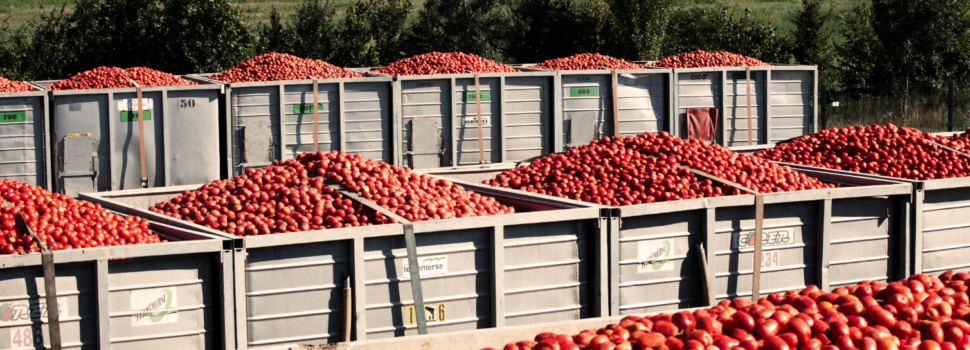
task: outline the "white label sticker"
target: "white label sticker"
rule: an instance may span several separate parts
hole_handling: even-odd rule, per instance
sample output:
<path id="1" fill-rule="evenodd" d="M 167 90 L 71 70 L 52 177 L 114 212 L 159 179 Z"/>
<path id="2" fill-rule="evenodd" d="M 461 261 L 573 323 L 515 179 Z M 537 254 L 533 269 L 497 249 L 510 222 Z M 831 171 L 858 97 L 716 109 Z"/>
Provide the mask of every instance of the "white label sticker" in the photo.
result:
<path id="1" fill-rule="evenodd" d="M 763 252 L 762 253 L 761 268 L 763 269 L 780 267 L 780 251 L 776 250 L 771 251 Z"/>
<path id="2" fill-rule="evenodd" d="M 674 262 L 668 261 L 674 249 L 673 241 L 669 239 L 656 241 L 640 241 L 638 244 L 638 256 L 637 273 L 644 273 L 658 271 L 669 271 L 674 269 Z"/>
<path id="3" fill-rule="evenodd" d="M 11 328 L 10 331 L 10 345 L 9 349 L 34 349 L 38 347 L 43 348 L 44 347 L 43 331 L 39 324 L 36 326 L 27 326 Z"/>
<path id="4" fill-rule="evenodd" d="M 0 328 L 10 323 L 29 321 L 33 319 L 41 319 L 46 320 L 48 316 L 46 298 L 41 298 L 40 300 L 34 299 L 9 302 L 0 303 Z M 59 318 L 65 318 L 68 313 L 68 307 L 67 298 L 57 298 Z"/>
<path id="5" fill-rule="evenodd" d="M 477 116 L 472 116 L 470 117 L 462 117 L 463 123 L 463 125 L 468 126 L 477 126 Z M 488 116 L 483 116 L 482 119 L 482 124 L 483 126 L 490 125 L 490 117 Z"/>
<path id="6" fill-rule="evenodd" d="M 448 267 L 447 256 L 432 256 L 428 257 L 419 257 L 418 260 L 419 268 L 421 277 L 429 276 L 442 275 L 448 273 Z M 407 278 L 410 276 L 410 268 L 408 260 L 406 258 L 402 260 L 403 268 L 403 272 L 402 277 Z"/>
<path id="7" fill-rule="evenodd" d="M 178 321 L 178 312 L 177 291 L 176 287 L 159 288 L 131 291 L 130 297 L 132 316 L 132 326 L 143 326 L 170 323 L 174 323 Z"/>
<path id="8" fill-rule="evenodd" d="M 138 99 L 123 99 L 118 101 L 117 100 L 118 107 L 119 112 L 127 111 L 138 111 Z M 142 98 L 142 110 L 153 110 L 153 99 L 149 98 Z"/>
<path id="9" fill-rule="evenodd" d="M 784 228 L 764 229 L 762 232 L 762 247 L 766 247 L 795 244 L 794 227 L 786 227 Z M 756 242 L 753 237 L 755 233 L 752 229 L 751 231 L 742 231 L 732 233 L 732 249 L 754 249 Z"/>

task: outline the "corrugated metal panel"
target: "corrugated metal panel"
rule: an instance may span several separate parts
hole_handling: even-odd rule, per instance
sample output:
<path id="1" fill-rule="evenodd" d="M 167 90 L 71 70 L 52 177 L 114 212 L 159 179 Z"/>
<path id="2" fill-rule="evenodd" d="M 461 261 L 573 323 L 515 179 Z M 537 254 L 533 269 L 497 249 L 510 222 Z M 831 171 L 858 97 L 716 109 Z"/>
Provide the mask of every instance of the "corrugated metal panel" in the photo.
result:
<path id="1" fill-rule="evenodd" d="M 506 77 L 505 82 L 504 101 L 505 134 L 503 140 L 505 144 L 507 162 L 520 162 L 551 153 L 551 145 L 549 141 L 552 134 L 552 120 L 550 116 L 551 85 L 548 77 Z M 496 121 L 492 125 L 499 125 Z"/>
<path id="2" fill-rule="evenodd" d="M 47 179 L 47 152 L 45 148 L 45 133 L 46 116 L 43 96 L 25 96 L 23 97 L 0 97 L 0 113 L 13 119 L 0 120 L 0 178 L 9 179 L 44 187 L 50 189 Z"/>
<path id="3" fill-rule="evenodd" d="M 884 197 L 871 197 L 834 200 L 832 205 L 830 246 L 829 273 L 830 285 L 834 287 L 853 284 L 862 280 L 887 280 L 892 274 L 890 257 L 893 250 L 891 237 L 896 234 L 894 217 L 890 210 L 895 204 L 895 199 Z"/>
<path id="4" fill-rule="evenodd" d="M 813 71 L 786 71 L 772 70 L 771 74 L 770 97 L 770 107 L 771 129 L 770 142 L 773 143 L 804 135 L 811 133 L 813 114 L 812 102 L 814 93 L 814 87 L 812 83 Z"/>
<path id="5" fill-rule="evenodd" d="M 311 110 L 313 102 L 312 85 L 283 85 L 285 97 L 282 110 L 284 115 L 283 130 L 283 142 L 284 148 L 282 159 L 291 159 L 302 153 L 313 151 L 313 115 Z M 341 150 L 340 145 L 339 84 L 331 83 L 329 84 L 318 84 L 318 145 L 320 151 L 327 152 L 334 150 Z"/>
<path id="6" fill-rule="evenodd" d="M 457 106 L 453 123 L 458 123 L 457 130 L 458 165 L 470 165 L 479 164 L 478 130 L 476 120 L 477 114 L 474 79 L 456 79 L 453 95 Z M 481 105 L 484 160 L 490 163 L 498 163 L 502 162 L 501 147 L 501 101 L 503 93 L 500 88 L 500 78 L 479 78 L 479 87 L 482 97 Z"/>
<path id="7" fill-rule="evenodd" d="M 562 87 L 562 111 L 564 135 L 571 135 L 571 122 L 574 117 L 584 116 L 593 118 L 597 121 L 595 138 L 613 134 L 612 120 L 607 117 L 612 114 L 612 101 L 610 97 L 611 87 L 609 74 L 592 74 L 590 75 L 565 75 L 561 76 Z M 565 146 L 569 148 L 585 144 L 589 140 L 567 140 Z M 576 90 L 585 88 L 588 93 Z"/>
<path id="8" fill-rule="evenodd" d="M 677 101 L 678 109 L 676 113 L 678 120 L 678 136 L 682 138 L 686 138 L 687 129 L 686 126 L 686 113 L 687 109 L 698 108 L 721 108 L 722 94 L 721 72 L 709 71 L 711 72 L 699 72 L 677 73 Z M 723 144 L 722 139 L 722 135 L 718 134 L 717 139 L 719 144 Z M 719 126 L 723 123 L 719 120 L 718 124 Z"/>
<path id="9" fill-rule="evenodd" d="M 666 129 L 665 124 L 667 120 L 665 113 L 666 98 L 665 89 L 665 74 L 651 74 L 647 75 L 635 74 L 618 74 L 618 103 L 620 136 L 635 135 L 647 132 L 657 133 Z"/>
<path id="10" fill-rule="evenodd" d="M 247 249 L 246 287 L 248 347 L 276 346 L 295 343 L 323 344 L 336 342 L 341 332 L 343 312 L 341 300 L 344 278 L 350 275 L 350 252 L 352 248 L 345 242 L 341 241 Z"/>
<path id="11" fill-rule="evenodd" d="M 49 347 L 50 341 L 46 310 L 45 284 L 41 268 L 6 269 L 0 272 L 0 305 L 5 315 L 0 322 L 0 345 L 10 349 L 17 348 L 33 348 L 34 333 L 40 328 L 45 346 Z M 96 277 L 90 268 L 85 268 L 81 266 L 65 267 L 58 266 L 56 280 L 62 345 L 64 349 L 96 349 L 98 344 L 98 319 Z M 14 334 L 20 334 L 19 344 L 14 341 Z"/>
<path id="12" fill-rule="evenodd" d="M 280 158 L 280 149 L 281 139 L 279 133 L 274 131 L 280 129 L 280 86 L 265 86 L 260 87 L 232 88 L 231 93 L 231 101 L 233 132 L 234 157 L 236 165 L 243 164 L 251 164 L 255 166 L 263 166 L 275 160 Z"/>
<path id="13" fill-rule="evenodd" d="M 723 130 L 726 134 L 723 139 L 727 140 L 722 144 L 729 147 L 748 145 L 748 136 L 747 93 L 744 87 L 746 83 L 744 71 L 727 73 L 728 80 L 724 98 L 725 98 L 723 116 L 719 122 L 725 123 Z M 751 71 L 751 78 L 754 89 L 751 93 L 751 113 L 753 145 L 764 144 L 766 131 L 766 108 L 765 101 L 766 71 Z"/>
<path id="14" fill-rule="evenodd" d="M 448 92 L 453 90 L 449 79 L 436 79 L 434 80 L 404 80 L 400 82 L 401 86 L 402 122 L 405 127 L 404 134 L 411 135 L 410 125 L 409 121 L 413 119 L 428 118 L 436 118 L 441 120 L 440 126 L 441 152 L 441 164 L 451 164 L 451 131 L 452 127 L 451 106 L 451 96 Z M 402 142 L 403 149 L 408 150 L 412 149 L 408 143 L 409 136 L 406 136 Z"/>
<path id="15" fill-rule="evenodd" d="M 970 264 L 966 257 L 970 255 L 970 223 L 966 222 L 970 214 L 970 188 L 963 187 L 940 190 L 927 190 L 924 197 L 922 212 L 916 215 L 922 215 L 922 246 L 916 248 L 922 249 L 922 272 L 935 274 L 951 269 L 963 271 L 970 270 Z"/>
<path id="16" fill-rule="evenodd" d="M 345 83 L 343 104 L 344 112 L 344 132 L 346 152 L 353 154 L 360 154 L 366 158 L 393 163 L 391 135 L 392 126 L 391 117 L 390 85 L 386 83 Z"/>
<path id="17" fill-rule="evenodd" d="M 491 323 L 489 249 L 488 229 L 474 229 L 420 234 L 416 236 L 419 259 L 419 264 L 424 259 L 445 256 L 447 260 L 447 271 L 443 274 L 432 276 L 422 276 L 421 281 L 426 306 L 442 303 L 446 303 L 447 316 L 445 322 L 428 322 L 428 333 L 435 333 L 482 328 L 488 328 Z M 366 279 L 367 339 L 374 339 L 417 334 L 416 325 L 405 320 L 405 307 L 413 305 L 409 275 L 403 272 L 407 264 L 407 256 L 403 236 L 374 238 L 365 240 L 364 267 Z"/>

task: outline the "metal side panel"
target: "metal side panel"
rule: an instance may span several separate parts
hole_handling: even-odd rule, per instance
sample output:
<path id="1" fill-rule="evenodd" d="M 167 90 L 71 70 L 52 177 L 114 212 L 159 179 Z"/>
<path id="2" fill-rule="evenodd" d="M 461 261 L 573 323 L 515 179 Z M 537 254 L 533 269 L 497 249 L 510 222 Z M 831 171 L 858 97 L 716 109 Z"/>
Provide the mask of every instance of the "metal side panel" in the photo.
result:
<path id="1" fill-rule="evenodd" d="M 47 106 L 43 105 L 44 99 L 40 96 L 0 98 L 0 178 L 9 179 L 37 186 L 42 186 L 49 189 L 51 185 L 46 183 L 46 170 L 48 157 L 44 145 L 46 135 L 44 126 L 46 122 L 44 110 Z"/>
<path id="2" fill-rule="evenodd" d="M 597 138 L 596 125 L 599 123 L 594 115 L 585 114 L 573 116 L 569 124 L 570 125 L 569 132 L 570 145 L 575 145 L 577 146 L 587 144 Z"/>
<path id="3" fill-rule="evenodd" d="M 916 215 L 922 215 L 922 245 L 916 248 L 922 250 L 922 272 L 936 274 L 951 269 L 966 271 L 970 268 L 970 263 L 967 258 L 970 254 L 970 224 L 967 219 L 970 215 L 970 188 L 964 187 L 926 191 L 921 212 Z"/>
<path id="4" fill-rule="evenodd" d="M 137 99 L 135 93 L 114 93 L 111 101 L 115 108 L 110 109 L 114 114 L 108 116 L 107 123 L 112 133 L 110 138 L 111 158 L 111 171 L 110 175 L 112 183 L 111 190 L 120 190 L 141 188 L 141 176 L 140 165 L 141 157 L 139 139 L 144 137 L 146 173 L 149 187 L 165 187 L 164 169 L 167 165 L 164 158 L 163 129 L 165 106 L 162 91 L 143 92 L 143 102 L 151 107 L 143 109 L 144 136 L 139 134 L 137 108 L 133 108 L 126 112 L 123 106 L 135 106 Z"/>
<path id="5" fill-rule="evenodd" d="M 319 344 L 336 343 L 340 337 L 343 313 L 342 306 L 344 279 L 350 272 L 350 241 L 329 242 L 248 249 L 247 263 L 245 267 L 246 285 L 245 295 L 247 306 L 246 324 L 248 347 L 269 347 L 295 343 Z"/>
<path id="6" fill-rule="evenodd" d="M 391 117 L 390 84 L 386 82 L 377 82 L 373 83 L 344 83 L 344 131 L 346 152 L 352 154 L 360 154 L 367 158 L 393 163 L 391 132 Z"/>
<path id="7" fill-rule="evenodd" d="M 507 153 L 507 162 L 519 162 L 552 153 L 552 129 L 551 108 L 552 90 L 550 86 L 551 77 L 507 77 L 505 81 L 505 89 L 504 93 L 505 103 L 504 118 L 506 134 L 501 136 Z M 493 121 L 493 125 L 499 125 L 497 121 Z"/>
<path id="8" fill-rule="evenodd" d="M 427 80 L 401 80 L 401 110 L 402 121 L 405 126 L 404 137 L 402 141 L 404 150 L 411 150 L 416 149 L 409 143 L 417 140 L 416 135 L 410 127 L 416 124 L 411 120 L 433 119 L 437 121 L 438 129 L 433 135 L 437 136 L 435 144 L 440 144 L 441 154 L 430 168 L 452 163 L 451 157 L 452 151 L 451 147 L 452 127 L 451 107 L 452 103 L 450 92 L 452 88 L 448 79 Z M 412 168 L 417 169 L 425 168 L 412 163 Z M 428 137 L 429 134 L 422 134 L 421 138 Z M 428 164 L 426 161 L 420 164 Z"/>
<path id="9" fill-rule="evenodd" d="M 464 79 L 457 79 L 452 96 L 458 105 L 453 122 L 457 124 L 458 165 L 475 165 L 480 164 L 478 141 L 477 116 L 474 79 Z M 489 163 L 501 163 L 501 121 L 500 111 L 502 94 L 499 78 L 479 78 L 479 89 L 482 96 L 481 100 L 483 153 L 484 160 Z"/>
<path id="10" fill-rule="evenodd" d="M 210 254 L 201 254 L 193 256 L 170 257 L 131 261 L 119 260 L 110 262 L 108 268 L 110 331 L 111 349 L 171 348 L 176 349 L 214 349 L 219 342 L 221 333 L 217 310 L 220 306 L 216 266 L 218 261 Z M 169 307 L 177 312 L 146 312 L 149 307 Z"/>
<path id="11" fill-rule="evenodd" d="M 62 192 L 68 196 L 75 197 L 80 193 L 97 191 L 95 179 L 98 164 L 96 148 L 97 146 L 92 138 L 83 134 L 65 136 L 62 141 L 63 149 L 60 153 L 61 171 L 59 175 L 61 182 L 60 187 Z"/>
<path id="12" fill-rule="evenodd" d="M 412 169 L 419 169 L 436 168 L 441 166 L 441 145 L 443 141 L 440 135 L 443 131 L 440 127 L 440 119 L 424 118 L 419 119 L 412 119 L 406 124 L 410 126 L 409 139 L 410 148 L 409 152 L 410 160 L 409 164 Z"/>
<path id="13" fill-rule="evenodd" d="M 665 130 L 664 124 L 668 121 L 665 117 L 665 97 L 664 74 L 618 74 L 618 108 L 620 116 L 619 124 L 620 130 L 620 136 L 636 135 L 647 132 L 656 133 Z"/>
<path id="14" fill-rule="evenodd" d="M 237 174 L 245 167 L 259 167 L 264 166 L 277 159 L 276 152 L 281 140 L 278 130 L 280 130 L 280 86 L 265 86 L 263 87 L 255 87 L 235 88 L 231 89 L 231 114 L 233 129 L 233 157 Z"/>
<path id="15" fill-rule="evenodd" d="M 491 241 L 489 228 L 417 234 L 418 263 L 423 267 L 433 267 L 421 277 L 425 306 L 435 308 L 435 317 L 443 313 L 443 317 L 427 323 L 429 334 L 491 327 L 490 259 L 489 242 Z M 408 265 L 404 239 L 401 235 L 364 239 L 364 266 L 366 282 L 366 339 L 375 339 L 417 334 L 416 322 L 408 311 L 413 305 L 409 274 L 405 269 Z"/>
<path id="16" fill-rule="evenodd" d="M 692 210 L 665 214 L 623 217 L 618 239 L 619 241 L 618 266 L 613 266 L 610 270 L 619 273 L 619 284 L 610 288 L 619 288 L 619 315 L 644 314 L 666 310 L 687 308 L 700 305 L 707 301 L 702 299 L 700 271 L 696 255 L 696 245 L 704 239 L 704 211 Z"/>
<path id="17" fill-rule="evenodd" d="M 505 326 L 513 326 L 561 321 L 589 317 L 590 284 L 588 255 L 587 250 L 591 242 L 587 240 L 587 222 L 568 221 L 527 225 L 509 226 L 504 227 L 504 270 Z"/>
<path id="18" fill-rule="evenodd" d="M 743 146 L 748 144 L 748 135 L 747 94 L 744 85 L 746 81 L 744 71 L 728 71 L 727 76 L 727 89 L 724 93 L 724 107 L 718 123 L 725 123 L 724 128 L 725 133 L 723 145 L 728 147 L 737 146 Z M 765 97 L 766 71 L 751 71 L 751 78 L 754 89 L 751 93 L 751 113 L 753 145 L 765 144 L 766 124 L 766 102 Z"/>
<path id="19" fill-rule="evenodd" d="M 698 108 L 720 108 L 722 97 L 721 89 L 722 91 L 721 72 L 699 72 L 677 73 L 677 100 L 678 108 L 675 114 L 677 118 L 678 133 L 677 137 L 686 138 L 687 134 L 686 121 L 686 115 L 687 109 Z M 720 140 L 722 136 L 717 134 L 717 139 Z M 721 122 L 719 121 L 718 129 L 721 129 Z"/>
<path id="20" fill-rule="evenodd" d="M 45 286 L 42 270 L 39 266 L 32 268 L 7 269 L 0 273 L 0 329 L 0 348 L 9 349 L 34 349 L 36 344 L 43 340 L 44 347 L 50 347 Z M 96 280 L 95 270 L 92 263 L 74 264 L 58 264 L 55 268 L 61 337 L 63 349 L 98 349 L 99 339 Z"/>
<path id="21" fill-rule="evenodd" d="M 283 144 L 283 152 L 282 159 L 292 159 L 302 153 L 313 151 L 313 114 L 312 109 L 313 101 L 312 84 L 302 84 L 298 85 L 284 85 L 283 112 L 282 140 Z M 335 83 L 318 84 L 318 146 L 320 151 L 327 152 L 340 149 L 339 98 L 339 84 Z"/>
<path id="22" fill-rule="evenodd" d="M 55 160 L 61 164 L 63 169 L 69 168 L 64 164 L 70 160 L 65 158 L 68 149 L 64 138 L 76 136 L 89 137 L 95 146 L 96 156 L 95 162 L 97 173 L 94 187 L 97 192 L 111 189 L 111 161 L 109 143 L 110 139 L 108 123 L 104 122 L 108 117 L 109 104 L 108 95 L 101 94 L 97 95 L 73 95 L 55 96 L 53 104 L 56 116 L 55 123 Z M 59 188 L 59 192 L 75 197 L 78 193 L 90 191 L 88 181 L 78 181 L 64 177 L 65 172 L 56 175 L 62 179 Z"/>
<path id="23" fill-rule="evenodd" d="M 595 123 L 591 132 L 594 136 L 590 140 L 599 138 L 606 135 L 612 135 L 612 120 L 608 117 L 612 114 L 611 83 L 609 74 L 600 74 L 598 75 L 562 75 L 562 106 L 564 135 L 574 136 L 572 120 L 580 118 L 586 120 L 593 119 Z M 565 149 L 585 144 L 590 141 L 569 139 L 564 146 Z M 587 128 L 589 124 L 583 124 L 583 129 Z M 583 135 L 588 134 L 584 130 Z"/>
<path id="24" fill-rule="evenodd" d="M 829 280 L 832 288 L 854 284 L 862 280 L 879 280 L 886 281 L 892 274 L 893 265 L 890 261 L 892 255 L 891 236 L 894 218 L 892 213 L 895 199 L 887 197 L 871 197 L 867 198 L 850 198 L 833 200 L 831 220 L 829 267 Z"/>
<path id="25" fill-rule="evenodd" d="M 771 292 L 802 288 L 808 285 L 816 284 L 818 216 L 818 205 L 816 201 L 770 204 L 765 206 L 763 236 L 761 293 L 764 295 Z M 716 252 L 714 272 L 716 276 L 716 284 L 713 288 L 717 300 L 751 296 L 753 269 L 755 206 L 738 207 L 718 208 L 716 212 L 715 246 Z"/>
<path id="26" fill-rule="evenodd" d="M 770 99 L 770 107 L 771 128 L 769 138 L 770 144 L 811 133 L 813 126 L 813 113 L 812 102 L 814 94 L 814 87 L 812 83 L 814 71 L 784 71 L 772 70 L 771 74 Z"/>
<path id="27" fill-rule="evenodd" d="M 165 134 L 169 143 L 166 147 L 165 159 L 169 168 L 169 186 L 208 183 L 220 178 L 220 133 L 219 92 L 215 90 L 183 90 L 173 89 L 168 91 L 164 110 Z"/>

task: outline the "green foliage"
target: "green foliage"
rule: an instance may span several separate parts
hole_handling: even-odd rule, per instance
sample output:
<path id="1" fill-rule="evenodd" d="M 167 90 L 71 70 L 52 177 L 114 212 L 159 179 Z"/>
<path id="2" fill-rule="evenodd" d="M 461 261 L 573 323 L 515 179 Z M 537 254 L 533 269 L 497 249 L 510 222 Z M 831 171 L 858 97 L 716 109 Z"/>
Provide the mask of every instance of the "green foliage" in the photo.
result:
<path id="1" fill-rule="evenodd" d="M 842 35 L 845 39 L 841 44 L 837 45 L 835 50 L 837 55 L 839 82 L 842 86 L 857 86 L 875 83 L 885 83 L 877 72 L 886 72 L 890 69 L 886 62 L 881 60 L 883 53 L 883 46 L 872 25 L 874 16 L 871 5 L 861 2 L 849 15 L 842 16 L 841 20 L 844 28 Z"/>
<path id="2" fill-rule="evenodd" d="M 153 44 L 165 43 L 164 65 L 159 65 L 157 69 L 173 73 L 182 74 L 197 72 L 218 72 L 230 67 L 251 56 L 254 40 L 247 28 L 239 19 L 239 13 L 225 0 L 165 0 L 161 24 L 164 30 L 162 36 Z"/>
<path id="3" fill-rule="evenodd" d="M 42 14 L 39 22 L 32 23 L 15 30 L 5 27 L 0 29 L 0 72 L 0 76 L 17 80 L 29 80 L 56 79 L 62 77 L 66 74 L 65 68 L 68 62 L 75 60 L 74 53 L 67 45 L 68 32 L 70 28 L 69 15 L 63 6 L 59 9 L 52 9 L 50 13 Z"/>
<path id="4" fill-rule="evenodd" d="M 256 49 L 256 53 L 260 54 L 272 52 L 290 52 L 292 49 L 291 45 L 294 41 L 295 34 L 292 28 L 282 25 L 282 16 L 278 10 L 274 7 L 270 14 L 270 20 L 268 25 L 261 24 L 258 26 L 259 40 L 258 46 Z"/>
<path id="5" fill-rule="evenodd" d="M 514 44 L 508 46 L 507 54 L 518 62 L 525 63 L 534 63 L 553 58 L 569 56 L 583 51 L 580 42 L 585 38 L 594 34 L 591 28 L 585 27 L 579 22 L 580 10 L 583 5 L 572 0 L 519 0 L 510 5 L 510 11 L 514 24 L 513 29 L 509 35 L 509 42 Z"/>
<path id="6" fill-rule="evenodd" d="M 297 11 L 293 14 L 292 23 L 295 35 L 290 53 L 300 57 L 317 59 L 328 61 L 332 58 L 338 45 L 337 41 L 338 27 L 335 20 L 336 11 L 332 0 L 305 0 L 301 5 L 297 7 Z"/>
<path id="7" fill-rule="evenodd" d="M 604 53 L 629 60 L 655 60 L 661 58 L 662 44 L 666 36 L 668 26 L 671 16 L 673 0 L 607 0 L 606 2 L 612 14 L 613 20 L 610 27 L 611 39 Z"/>
<path id="8" fill-rule="evenodd" d="M 873 0 L 873 11 L 874 15 L 873 28 L 885 47 L 884 58 L 892 67 L 895 74 L 885 77 L 891 82 L 897 83 L 908 77 L 912 80 L 920 82 L 941 83 L 946 80 L 957 78 L 957 73 L 967 71 L 968 52 L 959 48 L 965 48 L 970 39 L 970 0 L 925 0 L 919 1 L 897 0 Z"/>
<path id="9" fill-rule="evenodd" d="M 493 60 L 503 60 L 505 48 L 510 44 L 507 35 L 513 26 L 512 16 L 504 9 L 511 0 L 427 0 L 417 19 L 409 29 L 406 35 L 404 50 L 407 55 L 423 54 L 432 51 L 446 52 L 451 51 L 458 51 L 475 54 Z"/>
<path id="10" fill-rule="evenodd" d="M 164 54 L 160 55 L 159 49 L 168 54 L 164 36 L 166 32 L 163 26 L 163 4 L 156 0 L 78 0 L 74 12 L 70 17 L 71 26 L 68 30 L 64 49 L 74 52 L 75 59 L 68 62 L 65 69 L 72 74 L 99 66 L 115 66 L 119 67 L 142 66 L 153 67 L 157 69 L 171 69 Z"/>
<path id="11" fill-rule="evenodd" d="M 368 0 L 368 10 L 366 16 L 369 31 L 373 40 L 373 48 L 377 56 L 376 65 L 385 65 L 405 57 L 404 49 L 403 36 L 407 28 L 407 19 L 413 8 L 411 0 Z"/>
<path id="12" fill-rule="evenodd" d="M 750 11 L 746 11 L 744 15 L 736 19 L 722 3 L 709 7 L 685 7 L 676 12 L 670 21 L 663 52 L 665 56 L 696 50 L 715 51 L 727 51 L 752 57 L 771 63 L 788 63 L 791 57 L 785 49 L 784 40 L 776 35 L 775 29 L 768 24 L 752 19 Z"/>
<path id="13" fill-rule="evenodd" d="M 348 9 L 342 22 L 339 28 L 335 52 L 329 62 L 338 66 L 349 67 L 363 67 L 376 65 L 378 57 L 377 53 L 370 44 L 371 40 L 371 35 L 368 28 L 367 17 L 371 4 L 361 1 L 355 4 Z"/>
<path id="14" fill-rule="evenodd" d="M 825 0 L 802 0 L 803 8 L 799 11 L 790 15 L 796 29 L 788 41 L 789 50 L 794 58 L 795 62 L 800 64 L 817 65 L 819 69 L 822 83 L 831 84 L 836 76 L 833 68 L 835 57 L 830 37 L 824 28 L 832 15 L 831 12 L 823 12 L 822 7 L 828 2 Z"/>

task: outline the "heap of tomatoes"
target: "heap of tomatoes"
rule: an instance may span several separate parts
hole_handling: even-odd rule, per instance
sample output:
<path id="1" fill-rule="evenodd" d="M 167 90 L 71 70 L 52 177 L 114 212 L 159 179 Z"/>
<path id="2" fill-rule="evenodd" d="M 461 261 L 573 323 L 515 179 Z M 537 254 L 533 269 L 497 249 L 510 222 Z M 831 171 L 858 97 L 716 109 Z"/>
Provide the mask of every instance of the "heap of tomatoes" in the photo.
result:
<path id="1" fill-rule="evenodd" d="M 23 82 L 10 80 L 0 77 L 0 93 L 25 92 L 34 91 L 33 87 Z"/>
<path id="2" fill-rule="evenodd" d="M 759 151 L 755 155 L 771 160 L 827 168 L 916 180 L 926 180 L 970 176 L 970 158 L 964 156 L 933 144 L 934 142 L 952 147 L 959 150 L 966 150 L 966 136 L 958 135 L 952 138 L 947 138 L 922 132 L 915 129 L 886 124 L 887 125 L 855 126 L 824 130 L 817 133 L 800 137 L 770 149 Z"/>
<path id="3" fill-rule="evenodd" d="M 4 202 L 0 209 L 0 230 L 3 240 L 0 244 L 1 254 L 25 254 L 41 251 L 30 235 L 23 231 L 16 225 L 15 216 L 21 215 L 29 227 L 45 245 L 55 250 L 77 249 L 110 246 L 166 242 L 150 230 L 148 220 L 130 216 L 124 217 L 113 213 L 93 203 L 74 199 L 62 194 L 53 193 L 36 186 L 11 180 L 0 180 L 0 196 Z"/>
<path id="4" fill-rule="evenodd" d="M 133 81 L 141 86 L 198 85 L 194 81 L 186 80 L 168 73 L 142 67 L 123 68 L 103 66 L 79 73 L 69 78 L 61 80 L 52 85 L 49 89 L 54 90 L 95 89 L 134 87 Z"/>
<path id="5" fill-rule="evenodd" d="M 268 53 L 251 58 L 223 72 L 209 76 L 210 79 L 231 83 L 271 81 L 299 80 L 316 78 L 318 79 L 357 78 L 364 77 L 360 74 L 341 68 L 320 60 L 307 58 L 301 58 L 293 55 L 282 53 Z"/>
<path id="6" fill-rule="evenodd" d="M 535 65 L 535 68 L 562 70 L 596 70 L 605 68 L 614 69 L 643 69 L 640 65 L 617 58 L 597 53 L 582 53 L 571 56 L 547 60 Z"/>
<path id="7" fill-rule="evenodd" d="M 459 52 L 430 52 L 394 62 L 373 72 L 391 75 L 425 75 L 448 74 L 461 74 L 470 72 L 485 73 L 513 72 L 517 70 L 509 66 L 486 59 L 476 55 Z"/>
<path id="8" fill-rule="evenodd" d="M 853 286 L 836 288 L 830 293 L 813 286 L 783 293 L 772 293 L 754 303 L 745 299 L 724 300 L 710 308 L 645 316 L 627 316 L 618 323 L 574 334 L 540 333 L 533 339 L 506 344 L 505 350 L 740 350 L 970 350 L 970 303 L 968 299 L 966 282 L 970 274 L 950 271 L 938 276 L 919 274 L 897 282 L 862 281 Z"/>
<path id="9" fill-rule="evenodd" d="M 582 146 L 575 147 L 564 153 L 548 155 L 518 168 L 508 170 L 485 182 L 490 185 L 504 187 L 605 205 L 620 206 L 677 200 L 740 194 L 741 190 L 727 185 L 722 181 L 715 181 L 697 176 L 686 168 L 693 168 L 761 193 L 829 188 L 835 186 L 759 158 L 736 153 L 722 146 L 708 144 L 698 140 L 687 140 L 662 132 L 658 134 L 646 133 L 637 136 L 607 137 Z"/>
<path id="10" fill-rule="evenodd" d="M 682 53 L 667 57 L 658 61 L 650 63 L 648 66 L 655 67 L 678 68 L 724 67 L 745 66 L 770 66 L 772 65 L 753 58 L 725 51 L 708 52 L 701 50 L 696 51 Z"/>

